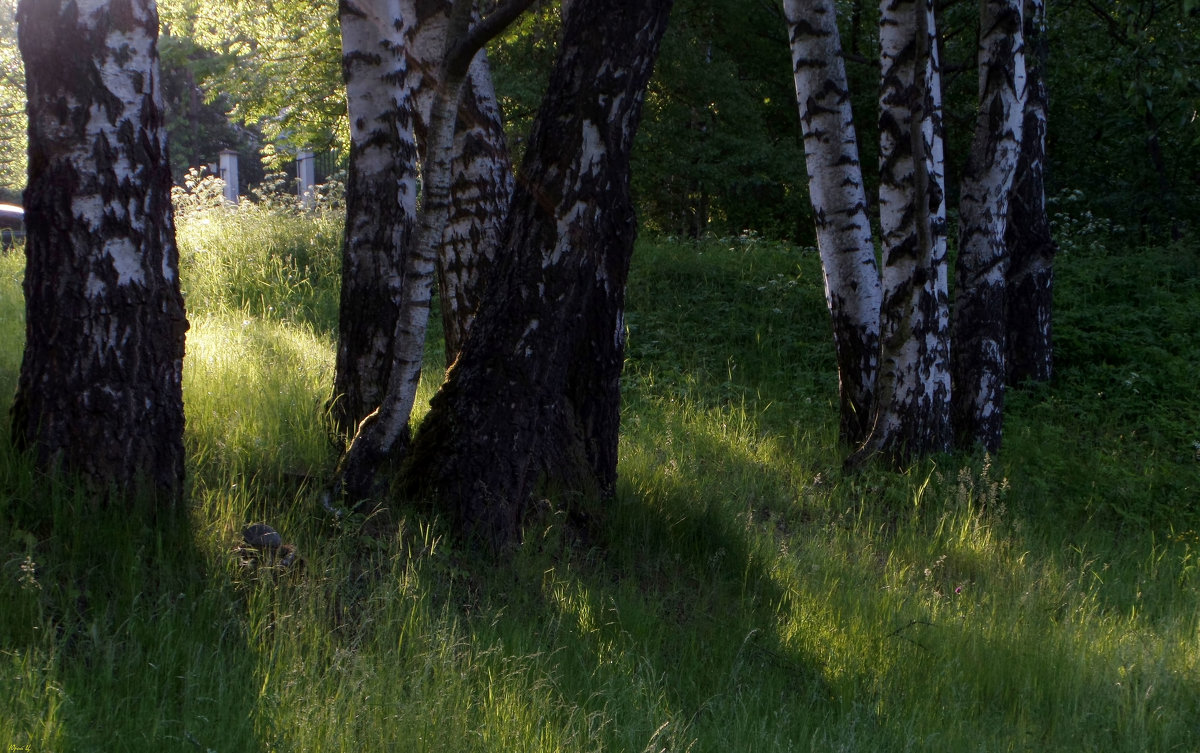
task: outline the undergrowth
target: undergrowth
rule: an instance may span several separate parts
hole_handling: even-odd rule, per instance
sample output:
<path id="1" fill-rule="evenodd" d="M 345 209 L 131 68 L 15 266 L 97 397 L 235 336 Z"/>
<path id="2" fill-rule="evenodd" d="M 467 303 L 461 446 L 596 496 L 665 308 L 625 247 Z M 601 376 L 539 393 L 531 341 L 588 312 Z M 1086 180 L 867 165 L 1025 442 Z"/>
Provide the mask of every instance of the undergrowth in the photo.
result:
<path id="1" fill-rule="evenodd" d="M 334 461 L 323 410 L 332 378 L 339 217 L 252 207 L 193 209 L 178 221 L 191 328 L 185 370 L 189 491 L 183 511 L 98 510 L 66 484 L 42 476 L 5 440 L 0 450 L 0 745 L 34 750 L 371 751 L 1160 751 L 1193 749 L 1200 736 L 1200 499 L 1200 417 L 1193 368 L 1199 362 L 1197 242 L 1134 248 L 1077 230 L 1058 261 L 1057 377 L 1009 393 L 1006 445 L 999 457 L 942 455 L 895 474 L 874 468 L 851 476 L 840 471 L 832 348 L 816 253 L 749 237 L 694 243 L 650 239 L 638 246 L 628 298 L 629 344 L 618 493 L 584 532 L 544 504 L 514 558 L 502 568 L 455 544 L 434 509 L 400 505 L 384 533 L 373 519 L 327 516 L 315 498 Z M 15 386 L 23 333 L 19 259 L 0 258 L 0 385 Z M 302 556 L 290 569 L 249 561 L 236 550 L 242 525 L 258 520 L 273 524 Z M 422 386 L 422 407 L 441 379 L 435 363 Z"/>

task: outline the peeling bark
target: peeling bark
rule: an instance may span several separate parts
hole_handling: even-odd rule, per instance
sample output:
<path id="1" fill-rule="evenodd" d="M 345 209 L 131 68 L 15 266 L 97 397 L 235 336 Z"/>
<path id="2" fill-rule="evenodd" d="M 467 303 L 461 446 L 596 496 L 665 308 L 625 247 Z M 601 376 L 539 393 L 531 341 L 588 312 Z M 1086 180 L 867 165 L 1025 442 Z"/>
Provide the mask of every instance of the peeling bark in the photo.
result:
<path id="1" fill-rule="evenodd" d="M 950 448 L 950 395 L 944 156 L 941 116 L 940 65 L 932 0 L 881 0 L 880 207 L 883 252 L 880 366 L 871 434 L 846 464 L 853 467 L 880 453 L 899 466 L 916 457 Z"/>
<path id="2" fill-rule="evenodd" d="M 19 42 L 26 67 L 29 122 L 29 180 L 26 192 L 26 344 L 12 416 L 15 443 L 32 448 L 40 467 L 73 472 L 102 492 L 114 489 L 123 495 L 152 490 L 172 501 L 180 496 L 184 474 L 182 364 L 187 323 L 180 288 L 170 193 L 171 185 L 157 55 L 158 17 L 153 0 L 91 1 L 23 0 L 18 8 Z"/>
<path id="3" fill-rule="evenodd" d="M 790 33 L 795 83 L 804 139 L 810 194 L 824 274 L 826 298 L 831 314 L 839 375 L 841 439 L 849 445 L 858 445 L 866 438 L 870 425 L 879 353 L 879 312 L 882 295 L 842 52 L 833 0 L 786 0 L 784 5 Z"/>
<path id="4" fill-rule="evenodd" d="M 1021 149 L 1026 83 L 1022 26 L 1023 0 L 985 0 L 982 5 L 979 63 L 980 104 L 971 148 L 964 172 L 960 205 L 960 227 L 953 323 L 953 390 L 952 413 L 957 444 L 968 448 L 980 443 L 991 452 L 999 451 L 1002 436 L 1004 391 L 1007 375 L 1005 363 L 1007 321 L 1006 312 L 1008 257 L 1005 239 L 1011 191 Z"/>
<path id="5" fill-rule="evenodd" d="M 459 356 L 415 439 L 411 472 L 414 482 L 429 489 L 469 536 L 479 537 L 497 551 L 516 541 L 525 504 L 535 487 L 588 497 L 611 495 L 615 484 L 619 417 L 619 379 L 624 357 L 624 291 L 637 226 L 629 190 L 629 161 L 645 89 L 671 5 L 670 0 L 575 0 L 567 17 L 563 40 L 551 83 L 533 130 L 504 233 L 502 261 Z"/>

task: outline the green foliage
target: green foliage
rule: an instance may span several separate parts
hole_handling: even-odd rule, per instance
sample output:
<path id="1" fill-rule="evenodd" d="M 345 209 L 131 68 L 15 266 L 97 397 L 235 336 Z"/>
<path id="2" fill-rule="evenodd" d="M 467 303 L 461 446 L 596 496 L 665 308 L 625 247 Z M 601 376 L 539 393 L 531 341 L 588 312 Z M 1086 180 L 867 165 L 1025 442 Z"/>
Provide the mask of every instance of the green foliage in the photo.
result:
<path id="1" fill-rule="evenodd" d="M 288 149 L 334 150 L 344 153 L 349 148 L 345 93 L 341 75 L 341 46 L 336 3 L 291 1 L 263 3 L 252 0 L 166 0 L 158 5 L 163 23 L 187 50 L 188 68 L 211 101 L 223 100 L 231 103 L 230 118 L 258 129 L 266 136 L 265 155 L 270 166 L 279 168 Z"/>
<path id="2" fill-rule="evenodd" d="M 1193 376 L 1200 340 L 1194 317 L 1200 264 L 1197 242 L 1131 249 L 1116 245 L 1109 222 L 1059 202 L 1059 371 L 1053 384 L 1010 392 L 1008 439 L 1001 458 L 941 457 L 896 474 L 875 469 L 844 476 L 837 446 L 836 383 L 818 260 L 812 251 L 748 236 L 698 244 L 650 239 L 638 246 L 628 298 L 629 344 L 618 494 L 582 527 L 553 500 L 539 504 L 522 548 L 500 569 L 451 541 L 433 510 L 398 503 L 390 520 L 327 517 L 315 497 L 333 462 L 322 413 L 332 361 L 331 313 L 318 303 L 336 295 L 336 215 L 304 215 L 288 207 L 219 209 L 199 199 L 216 188 L 198 181 L 179 219 L 191 328 L 185 370 L 189 493 L 178 514 L 97 510 L 66 484 L 40 475 L 5 439 L 0 450 L 0 744 L 54 749 L 557 751 L 1011 750 L 1014 744 L 1056 751 L 1188 750 L 1200 731 L 1196 599 L 1200 594 L 1200 466 Z M 0 257 L 0 389 L 12 390 L 21 348 L 20 257 Z M 293 570 L 249 565 L 235 550 L 242 525 L 263 519 L 279 529 L 304 560 Z M 441 379 L 434 366 L 422 386 L 422 405 Z M 276 264 L 297 276 L 281 295 Z M 243 256 L 259 283 L 238 276 Z"/>
<path id="3" fill-rule="evenodd" d="M 161 63 L 161 83 L 169 137 L 172 174 L 178 184 L 182 181 L 188 170 L 218 163 L 221 151 L 230 149 L 240 154 L 239 181 L 242 186 L 258 184 L 264 178 L 260 161 L 254 158 L 262 147 L 262 136 L 253 128 L 230 118 L 234 105 L 230 96 L 214 85 L 215 80 L 228 70 L 230 60 L 202 46 L 192 37 L 175 35 L 172 24 L 164 23 L 158 46 Z M 202 86 L 212 87 L 207 95 Z"/>
<path id="4" fill-rule="evenodd" d="M 1169 230 L 1179 233 L 1179 222 L 1195 222 L 1200 190 L 1200 174 L 1194 167 L 1200 163 L 1200 78 L 1196 73 L 1200 44 L 1193 20 L 1194 12 L 1185 6 L 1151 0 L 1110 4 L 1075 2 L 1050 7 L 1049 59 L 1051 190 L 1087 189 L 1090 209 L 1141 233 L 1161 237 Z"/>
<path id="5" fill-rule="evenodd" d="M 17 30 L 15 20 L 16 0 L 0 0 L 0 202 L 19 202 L 20 192 L 26 182 L 26 129 L 24 70 L 17 43 Z"/>
<path id="6" fill-rule="evenodd" d="M 748 229 L 772 237 L 811 238 L 812 228 L 785 21 L 772 4 L 719 0 L 685 0 L 676 3 L 646 100 L 645 118 L 639 136 L 634 168 L 635 188 L 643 221 L 656 232 L 697 237 L 740 233 Z"/>
<path id="7" fill-rule="evenodd" d="M 647 95 L 633 165 L 634 192 L 642 222 L 655 232 L 693 237 L 742 233 L 749 230 L 773 237 L 812 237 L 812 228 L 783 16 L 768 4 L 718 0 L 678 0 Z M 552 63 L 561 20 L 554 4 L 540 4 L 503 35 L 490 51 L 498 94 L 505 117 L 513 153 L 518 158 L 542 97 Z"/>

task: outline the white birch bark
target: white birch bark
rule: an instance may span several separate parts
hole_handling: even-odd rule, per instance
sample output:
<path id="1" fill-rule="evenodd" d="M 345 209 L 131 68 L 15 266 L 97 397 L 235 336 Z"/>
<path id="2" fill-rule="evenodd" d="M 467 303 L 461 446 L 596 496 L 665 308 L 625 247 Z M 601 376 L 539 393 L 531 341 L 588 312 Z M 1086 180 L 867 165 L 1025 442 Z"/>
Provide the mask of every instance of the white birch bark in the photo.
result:
<path id="1" fill-rule="evenodd" d="M 391 371 L 392 339 L 403 288 L 404 258 L 413 240 L 416 225 L 418 160 L 414 128 L 415 93 L 421 77 L 409 74 L 413 65 L 406 52 L 406 39 L 413 35 L 415 13 L 410 0 L 342 0 L 339 8 L 351 141 L 338 346 L 332 413 L 339 430 L 352 433 L 358 422 L 379 405 Z"/>
<path id="2" fill-rule="evenodd" d="M 944 183 L 944 153 L 941 118 L 940 66 L 932 0 L 882 0 L 880 26 L 881 62 L 880 127 L 880 218 L 883 241 L 883 301 L 881 311 L 881 355 L 873 424 L 870 436 L 847 464 L 856 465 L 881 452 L 900 465 L 919 455 L 948 450 L 950 389 Z"/>
<path id="3" fill-rule="evenodd" d="M 496 259 L 502 227 L 512 193 L 514 180 L 502 118 L 492 80 L 486 52 L 481 50 L 472 63 L 460 102 L 455 130 L 451 171 L 451 207 L 438 255 L 439 298 L 441 303 L 447 367 L 453 363 L 471 326 Z"/>
<path id="4" fill-rule="evenodd" d="M 879 315 L 882 293 L 871 229 L 840 39 L 833 0 L 785 0 L 784 7 L 789 29 L 797 98 L 804 139 L 810 198 L 813 207 L 825 283 L 826 300 L 831 313 L 838 366 L 841 401 L 841 435 L 844 442 L 855 446 L 864 440 L 870 425 L 879 352 Z"/>
<path id="5" fill-rule="evenodd" d="M 992 452 L 999 450 L 1002 435 L 1004 390 L 1006 381 L 1006 282 L 1008 259 L 1005 236 L 1010 197 L 1021 146 L 1026 90 L 1023 32 L 1023 0 L 983 0 L 979 54 L 979 108 L 972 144 L 963 178 L 960 205 L 960 227 L 953 328 L 953 421 L 958 443 L 966 447 L 979 443 Z"/>

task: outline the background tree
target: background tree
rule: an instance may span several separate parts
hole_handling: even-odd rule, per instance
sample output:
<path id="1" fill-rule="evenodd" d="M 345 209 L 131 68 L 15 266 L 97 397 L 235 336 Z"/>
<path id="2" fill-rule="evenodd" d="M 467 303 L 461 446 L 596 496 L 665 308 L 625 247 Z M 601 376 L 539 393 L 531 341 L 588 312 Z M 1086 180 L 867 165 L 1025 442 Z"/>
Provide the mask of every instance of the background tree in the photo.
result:
<path id="1" fill-rule="evenodd" d="M 29 124 L 29 181 L 25 196 L 28 233 L 26 252 L 26 344 L 12 416 L 16 443 L 31 447 L 40 465 L 75 472 L 98 487 L 133 492 L 145 487 L 175 498 L 181 491 L 183 475 L 182 357 L 187 326 L 180 290 L 170 195 L 171 185 L 157 55 L 158 18 L 153 0 L 123 0 L 85 5 L 55 0 L 21 0 L 18 11 L 20 46 L 27 73 Z"/>
<path id="2" fill-rule="evenodd" d="M 809 187 L 825 279 L 826 298 L 832 317 L 839 378 L 841 439 L 854 446 L 865 440 L 870 424 L 879 354 L 879 317 L 881 289 L 845 69 L 834 3 L 826 0 L 785 0 L 784 6 L 790 33 L 796 90 L 804 139 Z"/>
<path id="3" fill-rule="evenodd" d="M 1009 256 L 1006 304 L 1006 356 L 1007 381 L 1011 386 L 1025 380 L 1050 381 L 1053 366 L 1052 321 L 1055 243 L 1052 236 L 1045 191 L 1048 99 L 1044 77 L 1047 55 L 1044 0 L 1025 0 L 1024 35 L 1026 55 L 1026 92 L 1020 154 L 1014 179 L 1005 238 Z"/>
<path id="4" fill-rule="evenodd" d="M 1200 201 L 1200 141 L 1195 130 L 1200 109 L 1200 78 L 1193 72 L 1200 61 L 1200 35 L 1196 31 L 1200 8 L 1172 0 L 1136 0 L 1119 3 L 1072 0 L 1053 6 L 1048 36 L 1055 55 L 1046 69 L 1047 87 L 1052 94 L 1046 146 L 1056 167 L 1048 172 L 1049 194 L 1080 190 L 1090 211 L 1149 238 L 1179 232 L 1179 218 L 1196 216 L 1192 210 Z"/>
<path id="5" fill-rule="evenodd" d="M 978 71 L 980 101 L 973 139 L 961 186 L 958 251 L 952 341 L 952 412 L 957 441 L 966 448 L 979 442 L 991 452 L 998 451 L 1002 434 L 1008 322 L 1006 312 L 1008 257 L 1006 238 L 1010 196 L 1021 150 L 1026 90 L 1023 31 L 1023 0 L 987 0 L 981 4 Z"/>
<path id="6" fill-rule="evenodd" d="M 567 15 L 558 60 L 524 157 L 505 230 L 501 265 L 459 356 L 415 439 L 412 475 L 433 492 L 468 532 L 499 548 L 516 540 L 528 496 L 539 486 L 588 497 L 611 494 L 615 484 L 620 401 L 619 378 L 624 358 L 624 290 L 637 225 L 628 183 L 630 160 L 644 93 L 670 9 L 670 0 L 574 0 Z"/>
<path id="7" fill-rule="evenodd" d="M 266 137 L 266 155 L 270 164 L 279 165 L 298 149 L 348 153 L 349 139 L 345 91 L 342 81 L 341 50 L 337 3 L 333 0 L 262 2 L 258 0 L 163 0 L 163 18 L 175 35 L 186 37 L 215 55 L 199 70 L 200 84 L 212 95 L 228 96 L 231 120 L 259 128 Z"/>
<path id="8" fill-rule="evenodd" d="M 901 465 L 916 456 L 947 450 L 950 442 L 950 394 L 944 167 L 940 65 L 932 0 L 882 0 L 880 7 L 880 217 L 883 251 L 880 366 L 871 431 L 860 450 L 847 461 L 854 466 L 879 453 Z"/>

